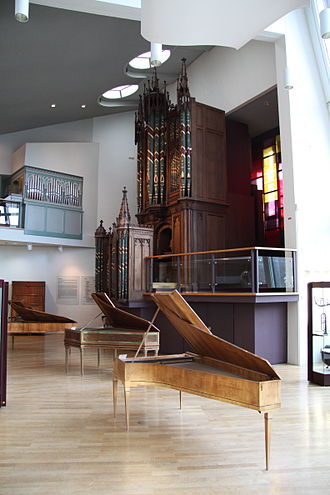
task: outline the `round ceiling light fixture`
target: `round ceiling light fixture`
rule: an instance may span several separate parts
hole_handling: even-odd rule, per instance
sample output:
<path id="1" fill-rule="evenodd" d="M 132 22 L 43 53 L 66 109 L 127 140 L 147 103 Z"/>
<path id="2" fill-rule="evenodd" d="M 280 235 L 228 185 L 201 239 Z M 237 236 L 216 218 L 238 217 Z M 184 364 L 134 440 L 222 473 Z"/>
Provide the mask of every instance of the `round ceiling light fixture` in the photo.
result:
<path id="1" fill-rule="evenodd" d="M 133 94 L 138 90 L 139 86 L 135 84 L 125 84 L 127 85 L 123 85 L 115 87 L 107 91 L 102 94 L 102 98 L 109 99 L 119 99 L 127 97 Z"/>
<path id="2" fill-rule="evenodd" d="M 149 51 L 139 55 L 130 61 L 129 64 L 130 67 L 136 69 L 143 70 L 152 68 L 152 66 L 150 60 L 151 56 L 151 52 Z M 171 50 L 165 49 L 167 50 L 162 50 L 160 60 L 162 64 L 167 61 L 171 54 Z"/>
<path id="3" fill-rule="evenodd" d="M 125 85 L 117 86 L 103 93 L 98 99 L 98 104 L 105 107 L 130 106 L 135 106 L 135 102 L 131 100 L 123 100 L 133 94 L 140 88 L 137 84 L 127 84 Z"/>

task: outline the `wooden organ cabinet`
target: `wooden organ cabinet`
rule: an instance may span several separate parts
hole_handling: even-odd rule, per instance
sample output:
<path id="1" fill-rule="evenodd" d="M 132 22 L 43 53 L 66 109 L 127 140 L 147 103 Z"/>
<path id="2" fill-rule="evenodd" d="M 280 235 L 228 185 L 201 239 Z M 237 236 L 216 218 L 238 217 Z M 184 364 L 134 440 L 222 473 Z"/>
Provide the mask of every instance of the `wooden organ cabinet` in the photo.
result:
<path id="1" fill-rule="evenodd" d="M 225 218 L 228 207 L 226 200 L 227 189 L 226 168 L 226 142 L 225 115 L 223 111 L 197 102 L 190 96 L 188 86 L 185 62 L 183 59 L 182 72 L 178 80 L 177 93 L 177 105 L 171 105 L 165 88 L 163 92 L 159 87 L 156 72 L 140 100 L 139 108 L 136 118 L 136 139 L 138 158 L 138 219 L 140 225 L 153 225 L 155 234 L 155 254 L 201 251 L 225 248 Z"/>

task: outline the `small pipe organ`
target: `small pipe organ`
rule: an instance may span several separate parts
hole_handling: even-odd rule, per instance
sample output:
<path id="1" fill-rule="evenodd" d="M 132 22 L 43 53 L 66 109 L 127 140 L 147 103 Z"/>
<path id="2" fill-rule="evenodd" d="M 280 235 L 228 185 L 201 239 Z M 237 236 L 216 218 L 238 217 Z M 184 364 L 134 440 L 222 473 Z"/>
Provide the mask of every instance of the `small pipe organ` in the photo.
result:
<path id="1" fill-rule="evenodd" d="M 95 290 L 98 292 L 105 292 L 112 298 L 121 302 L 140 300 L 147 287 L 145 263 L 145 258 L 153 253 L 153 227 L 140 226 L 131 224 L 127 200 L 127 191 L 124 187 L 122 201 L 119 214 L 116 222 L 108 232 L 104 229 L 102 220 L 95 233 L 96 258 L 95 259 Z"/>

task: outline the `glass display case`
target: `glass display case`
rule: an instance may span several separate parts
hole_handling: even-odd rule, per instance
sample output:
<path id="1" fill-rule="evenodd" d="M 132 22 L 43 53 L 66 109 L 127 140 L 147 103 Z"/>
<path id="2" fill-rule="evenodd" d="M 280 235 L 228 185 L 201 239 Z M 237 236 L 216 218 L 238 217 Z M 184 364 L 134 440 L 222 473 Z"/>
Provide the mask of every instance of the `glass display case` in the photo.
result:
<path id="1" fill-rule="evenodd" d="M 149 287 L 147 291 L 175 289 L 181 292 L 199 293 L 203 292 L 212 293 L 237 292 L 253 294 L 266 293 L 292 293 L 296 292 L 295 267 L 295 250 L 276 248 L 267 248 L 252 247 L 175 255 L 164 255 L 147 257 Z"/>
<path id="2" fill-rule="evenodd" d="M 308 284 L 308 380 L 314 383 L 322 385 L 330 385 L 330 282 L 312 282 Z"/>

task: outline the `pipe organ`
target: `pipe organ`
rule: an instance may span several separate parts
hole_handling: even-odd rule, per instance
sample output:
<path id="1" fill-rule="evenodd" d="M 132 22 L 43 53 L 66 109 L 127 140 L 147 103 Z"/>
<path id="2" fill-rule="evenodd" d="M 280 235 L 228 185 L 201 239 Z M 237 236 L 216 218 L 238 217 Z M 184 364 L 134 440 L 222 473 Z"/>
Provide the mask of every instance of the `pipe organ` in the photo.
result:
<path id="1" fill-rule="evenodd" d="M 95 266 L 95 288 L 96 292 L 106 292 L 109 296 L 117 301 L 124 302 L 133 301 L 142 299 L 142 295 L 146 290 L 146 277 L 145 258 L 153 254 L 153 228 L 131 224 L 131 220 L 127 200 L 127 191 L 124 187 L 120 211 L 116 221 L 107 233 L 103 226 L 103 220 L 100 224 L 95 233 L 95 245 L 96 249 Z"/>
<path id="2" fill-rule="evenodd" d="M 183 59 L 182 70 L 177 85 L 177 105 L 170 102 L 166 87 L 160 88 L 156 72 L 141 97 L 135 123 L 137 151 L 137 184 L 138 220 L 140 225 L 153 225 L 155 232 L 155 254 L 159 254 L 219 249 L 225 247 L 225 219 L 227 207 L 226 192 L 225 116 L 223 111 L 198 103 L 190 96 L 185 62 Z"/>

